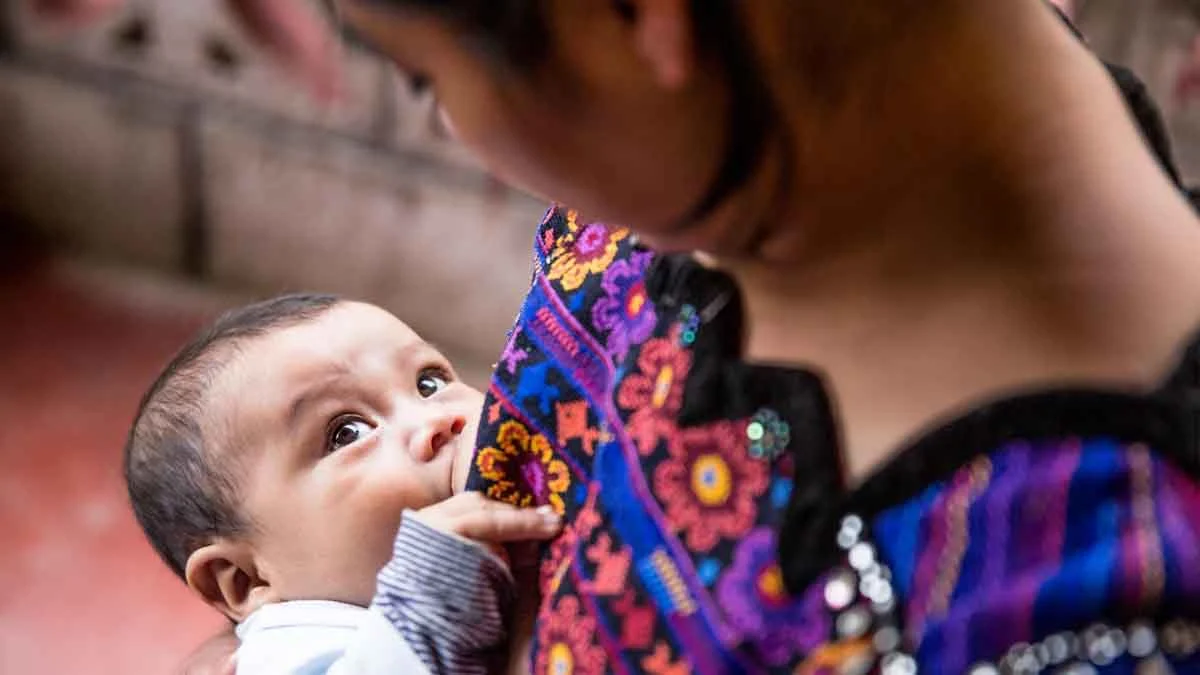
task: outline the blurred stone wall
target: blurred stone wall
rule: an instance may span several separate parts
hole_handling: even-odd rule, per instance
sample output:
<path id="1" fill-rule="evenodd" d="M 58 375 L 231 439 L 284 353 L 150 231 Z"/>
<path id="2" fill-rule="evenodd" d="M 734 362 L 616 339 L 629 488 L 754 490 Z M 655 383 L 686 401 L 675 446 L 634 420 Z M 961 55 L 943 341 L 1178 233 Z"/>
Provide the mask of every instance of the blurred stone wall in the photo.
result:
<path id="1" fill-rule="evenodd" d="M 1200 3 L 1196 0 L 1077 0 L 1078 22 L 1094 49 L 1105 58 L 1131 67 L 1145 82 L 1161 108 L 1174 144 L 1175 153 L 1185 181 L 1192 185 L 1200 184 L 1200 42 L 1196 39 L 1200 30 Z"/>
<path id="2" fill-rule="evenodd" d="M 487 176 L 439 131 L 430 98 L 412 94 L 386 64 L 352 51 L 344 54 L 347 96 L 336 105 L 321 105 L 257 54 L 214 0 L 132 0 L 128 9 L 83 32 L 64 32 L 34 21 L 20 1 L 0 0 L 0 215 L 6 227 L 25 226 L 63 246 L 101 258 L 187 276 L 207 284 L 266 293 L 298 289 L 330 290 L 383 303 L 480 375 L 500 348 L 528 281 L 532 234 L 545 206 L 505 188 Z"/>
<path id="3" fill-rule="evenodd" d="M 260 57 L 219 9 L 219 0 L 130 0 L 128 9 L 83 32 L 62 32 L 30 20 L 21 1 L 0 1 L 0 217 L 89 255 L 187 276 L 211 285 L 268 292 L 304 288 L 330 290 L 380 302 L 482 373 L 499 347 L 527 281 L 531 232 L 544 206 L 497 185 L 438 131 L 430 99 L 413 95 L 387 65 L 357 53 L 345 53 L 346 101 L 322 107 Z M 1098 53 L 1135 68 L 1162 104 L 1186 178 L 1200 184 L 1200 51 L 1195 40 L 1200 2 L 1189 0 L 1077 0 L 1078 19 Z"/>

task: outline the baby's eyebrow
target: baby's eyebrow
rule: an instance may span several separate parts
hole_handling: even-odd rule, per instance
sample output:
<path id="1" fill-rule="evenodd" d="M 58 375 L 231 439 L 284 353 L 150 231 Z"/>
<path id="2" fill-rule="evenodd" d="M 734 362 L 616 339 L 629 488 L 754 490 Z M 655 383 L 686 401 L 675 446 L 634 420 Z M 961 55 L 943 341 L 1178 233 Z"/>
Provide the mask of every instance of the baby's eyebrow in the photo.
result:
<path id="1" fill-rule="evenodd" d="M 287 424 L 289 428 L 295 425 L 301 418 L 306 409 L 327 395 L 333 383 L 350 374 L 350 369 L 344 364 L 338 364 L 337 366 L 333 366 L 326 376 L 322 377 L 320 381 L 307 387 L 293 399 L 288 408 L 288 412 L 286 416 Z"/>

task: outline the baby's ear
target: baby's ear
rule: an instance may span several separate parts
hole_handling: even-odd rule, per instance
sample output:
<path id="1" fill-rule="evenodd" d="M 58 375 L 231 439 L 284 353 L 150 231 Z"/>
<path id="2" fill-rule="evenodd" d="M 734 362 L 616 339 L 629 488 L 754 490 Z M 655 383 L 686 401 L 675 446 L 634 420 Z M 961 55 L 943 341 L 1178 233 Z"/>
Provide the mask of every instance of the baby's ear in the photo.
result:
<path id="1" fill-rule="evenodd" d="M 221 539 L 204 546 L 191 554 L 186 562 L 185 575 L 187 584 L 210 605 L 232 620 L 239 623 L 261 605 L 278 600 L 269 582 L 261 572 L 252 548 L 247 543 Z"/>

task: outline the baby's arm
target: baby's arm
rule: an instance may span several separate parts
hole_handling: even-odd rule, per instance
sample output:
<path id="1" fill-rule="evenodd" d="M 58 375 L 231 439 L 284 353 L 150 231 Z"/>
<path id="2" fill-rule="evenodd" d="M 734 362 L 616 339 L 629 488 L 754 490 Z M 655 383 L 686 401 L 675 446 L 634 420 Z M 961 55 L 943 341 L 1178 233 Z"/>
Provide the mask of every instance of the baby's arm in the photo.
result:
<path id="1" fill-rule="evenodd" d="M 506 565 L 487 546 L 515 540 L 543 539 L 559 531 L 559 518 L 547 509 L 533 513 L 483 498 L 479 493 L 465 493 L 418 512 L 406 512 L 395 542 L 392 560 L 381 570 L 372 609 L 385 616 L 432 673 L 481 674 L 492 672 L 504 663 L 508 635 L 507 626 L 515 593 L 513 578 Z"/>

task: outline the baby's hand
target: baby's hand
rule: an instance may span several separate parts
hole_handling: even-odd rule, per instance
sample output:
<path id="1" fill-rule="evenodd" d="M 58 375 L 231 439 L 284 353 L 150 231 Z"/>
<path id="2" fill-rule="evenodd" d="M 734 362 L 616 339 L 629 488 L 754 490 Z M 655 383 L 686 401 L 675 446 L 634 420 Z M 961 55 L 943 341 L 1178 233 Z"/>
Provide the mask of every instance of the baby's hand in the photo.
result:
<path id="1" fill-rule="evenodd" d="M 498 544 L 534 540 L 547 540 L 558 534 L 562 525 L 561 517 L 548 506 L 536 508 L 520 508 L 501 502 L 488 499 L 478 492 L 465 492 L 417 511 L 418 518 L 428 526 L 485 544 Z"/>

